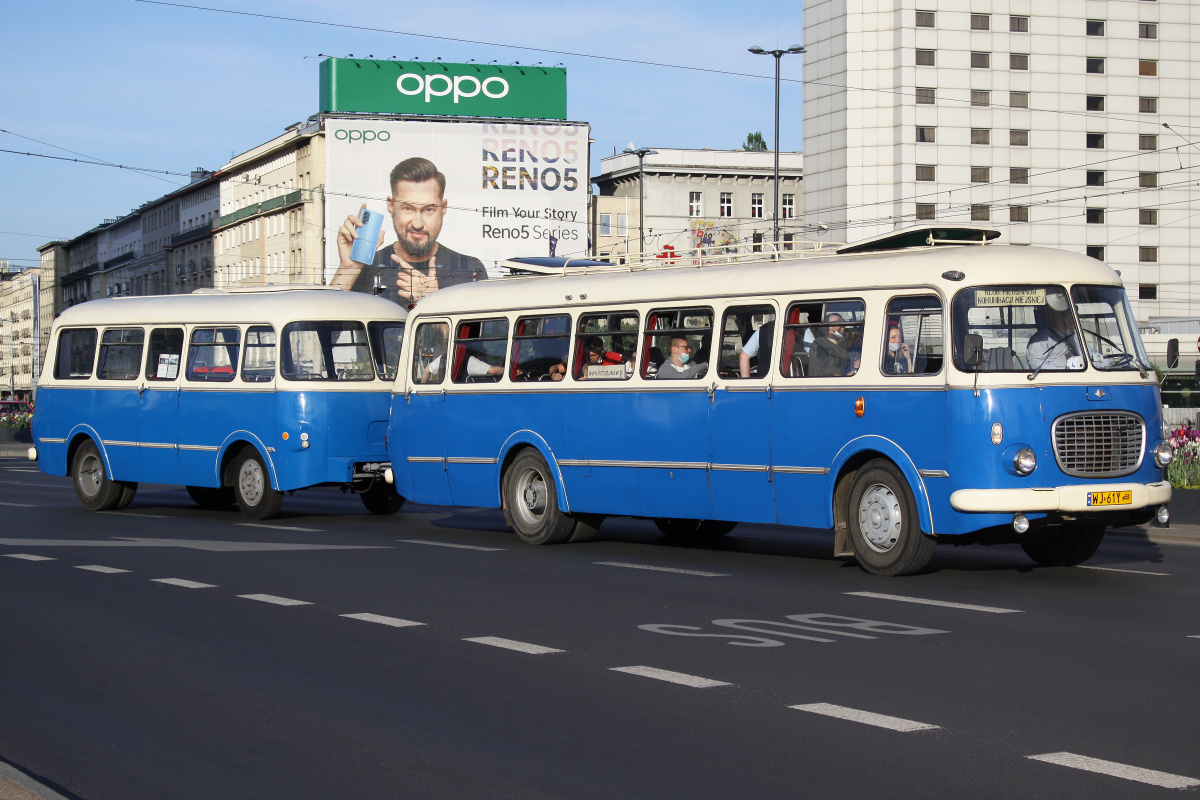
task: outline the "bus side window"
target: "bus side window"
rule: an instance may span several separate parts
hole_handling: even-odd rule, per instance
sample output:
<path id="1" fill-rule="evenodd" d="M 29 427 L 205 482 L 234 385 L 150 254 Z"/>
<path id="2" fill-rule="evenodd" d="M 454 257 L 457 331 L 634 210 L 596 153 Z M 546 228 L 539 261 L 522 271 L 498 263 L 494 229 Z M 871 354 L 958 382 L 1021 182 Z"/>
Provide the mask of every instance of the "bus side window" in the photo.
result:
<path id="1" fill-rule="evenodd" d="M 708 373 L 708 358 L 711 342 L 714 316 L 711 308 L 683 308 L 679 309 L 657 309 L 650 312 L 646 319 L 646 335 L 643 347 L 642 374 L 644 378 L 658 378 L 699 379 Z"/>
<path id="2" fill-rule="evenodd" d="M 943 333 L 941 301 L 937 296 L 897 297 L 889 303 L 885 319 L 885 333 L 881 359 L 881 370 L 884 375 L 913 374 L 935 374 L 940 371 L 943 361 Z"/>
<path id="3" fill-rule="evenodd" d="M 243 382 L 268 382 L 274 379 L 276 366 L 276 334 L 271 326 L 252 326 L 247 330 L 241 376 Z"/>
<path id="4" fill-rule="evenodd" d="M 504 318 L 463 321 L 457 323 L 454 353 L 451 373 L 452 381 L 456 383 L 481 382 L 498 382 L 503 374 L 508 338 L 508 320 Z"/>
<path id="5" fill-rule="evenodd" d="M 154 328 L 150 332 L 145 372 L 145 378 L 150 381 L 165 380 L 169 381 L 178 379 L 184 337 L 182 328 Z"/>
<path id="6" fill-rule="evenodd" d="M 373 380 L 375 376 L 364 326 L 358 321 L 301 321 L 285 324 L 282 334 L 281 353 L 281 374 L 285 379 L 319 381 Z"/>
<path id="7" fill-rule="evenodd" d="M 635 311 L 583 315 L 579 318 L 574 355 L 574 377 L 578 380 L 626 380 L 632 377 L 636 353 L 639 319 Z"/>
<path id="8" fill-rule="evenodd" d="M 91 377 L 96 354 L 97 330 L 93 328 L 64 330 L 60 332 L 55 362 L 54 378 L 64 380 L 79 380 Z"/>
<path id="9" fill-rule="evenodd" d="M 368 332 L 374 356 L 376 370 L 380 379 L 389 380 L 394 380 L 397 374 L 397 369 L 402 350 L 404 323 L 400 321 L 390 321 L 386 322 L 368 322 Z"/>
<path id="10" fill-rule="evenodd" d="M 448 324 L 441 322 L 436 323 L 424 323 L 418 326 L 415 339 L 412 373 L 412 381 L 416 384 L 441 384 L 445 375 L 448 334 Z"/>
<path id="11" fill-rule="evenodd" d="M 772 305 L 732 306 L 725 311 L 720 344 L 719 365 L 719 376 L 728 379 L 765 377 L 769 372 L 775 327 L 775 309 Z"/>
<path id="12" fill-rule="evenodd" d="M 861 364 L 862 334 L 866 308 L 861 300 L 831 300 L 795 302 L 787 309 L 780 357 L 780 374 L 785 377 L 803 378 L 812 377 L 844 377 L 856 374 Z"/>
<path id="13" fill-rule="evenodd" d="M 135 380 L 140 373 L 144 339 L 144 330 L 140 328 L 106 329 L 102 336 L 96 376 L 102 380 Z"/>
<path id="14" fill-rule="evenodd" d="M 188 356 L 187 380 L 206 382 L 225 382 L 234 380 L 236 365 L 238 361 L 240 338 L 239 328 L 197 328 L 193 330 Z"/>
<path id="15" fill-rule="evenodd" d="M 570 345 L 571 319 L 569 315 L 554 315 L 552 316 L 524 317 L 517 320 L 512 347 L 513 356 L 510 379 L 516 381 L 561 381 L 566 375 L 566 367 Z"/>

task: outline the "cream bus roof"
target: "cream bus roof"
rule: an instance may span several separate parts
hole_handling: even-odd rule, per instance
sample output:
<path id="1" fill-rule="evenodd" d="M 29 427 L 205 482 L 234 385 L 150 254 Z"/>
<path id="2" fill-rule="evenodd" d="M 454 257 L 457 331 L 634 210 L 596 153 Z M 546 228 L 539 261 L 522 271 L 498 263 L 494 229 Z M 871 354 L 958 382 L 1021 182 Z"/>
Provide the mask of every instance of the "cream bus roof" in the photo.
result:
<path id="1" fill-rule="evenodd" d="M 743 255 L 738 263 L 708 265 L 698 268 L 681 265 L 621 271 L 608 268 L 594 274 L 510 277 L 450 287 L 431 294 L 420 302 L 414 311 L 423 315 L 472 313 L 492 310 L 606 306 L 619 303 L 672 302 L 719 296 L 761 296 L 903 286 L 936 286 L 949 296 L 966 285 L 997 284 L 1080 283 L 1121 285 L 1120 277 L 1108 266 L 1090 257 L 1052 249 L 998 245 L 951 247 L 933 247 L 857 255 L 827 255 L 752 261 Z M 959 282 L 942 276 L 950 270 L 964 273 Z"/>
<path id="2" fill-rule="evenodd" d="M 54 322 L 58 326 L 142 324 L 229 323 L 262 322 L 276 324 L 297 320 L 404 320 L 408 314 L 404 308 L 384 299 L 364 294 L 314 287 L 303 289 L 282 289 L 278 287 L 264 287 L 265 291 L 204 291 L 186 295 L 118 297 L 95 300 L 66 309 Z"/>

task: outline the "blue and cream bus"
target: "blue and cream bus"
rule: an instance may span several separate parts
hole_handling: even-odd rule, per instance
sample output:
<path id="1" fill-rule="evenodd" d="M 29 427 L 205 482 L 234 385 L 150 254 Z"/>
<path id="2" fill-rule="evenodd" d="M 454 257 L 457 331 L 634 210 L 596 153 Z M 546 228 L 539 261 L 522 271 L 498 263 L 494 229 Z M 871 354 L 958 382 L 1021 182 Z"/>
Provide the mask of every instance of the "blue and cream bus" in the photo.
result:
<path id="1" fill-rule="evenodd" d="M 89 510 L 115 510 L 130 504 L 139 482 L 185 485 L 191 498 L 204 507 L 237 505 L 251 519 L 265 519 L 278 512 L 285 492 L 320 485 L 350 486 L 372 513 L 394 513 L 404 501 L 380 477 L 387 465 L 385 440 L 391 387 L 400 353 L 407 311 L 381 298 L 322 288 L 265 287 L 256 289 L 202 290 L 188 295 L 100 299 L 67 309 L 55 322 L 33 421 L 34 451 L 40 470 L 51 475 L 71 475 L 79 501 Z"/>
<path id="2" fill-rule="evenodd" d="M 1097 260 L 1053 250 L 985 244 L 999 233 L 976 229 L 919 229 L 843 247 L 836 253 L 755 253 L 612 265 L 603 262 L 519 259 L 507 265 L 532 274 L 445 289 L 423 300 L 413 309 L 392 401 L 389 448 L 396 491 L 415 502 L 503 508 L 509 524 L 530 544 L 588 539 L 606 514 L 650 518 L 669 536 L 715 536 L 746 521 L 831 529 L 836 555 L 854 556 L 867 571 L 893 576 L 925 568 L 937 543 L 987 540 L 1004 533 L 1040 564 L 1080 564 L 1097 550 L 1106 526 L 1166 521 L 1171 490 L 1162 473 L 1173 452 L 1162 437 L 1159 393 L 1118 274 Z"/>

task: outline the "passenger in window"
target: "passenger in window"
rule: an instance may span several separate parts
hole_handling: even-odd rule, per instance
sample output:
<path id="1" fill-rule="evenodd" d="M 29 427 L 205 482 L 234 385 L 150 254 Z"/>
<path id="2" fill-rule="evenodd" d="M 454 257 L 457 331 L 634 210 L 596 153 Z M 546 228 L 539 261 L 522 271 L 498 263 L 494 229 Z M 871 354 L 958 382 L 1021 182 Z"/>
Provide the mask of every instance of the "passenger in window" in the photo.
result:
<path id="1" fill-rule="evenodd" d="M 887 374 L 905 374 L 914 372 L 913 361 L 908 344 L 903 341 L 902 331 L 897 323 L 889 323 L 888 330 L 887 351 L 884 355 L 883 371 Z"/>
<path id="2" fill-rule="evenodd" d="M 839 313 L 832 313 L 826 316 L 826 326 L 824 336 L 815 339 L 809 354 L 809 363 L 810 375 L 814 377 L 844 376 L 851 364 L 849 352 L 846 341 L 844 319 Z"/>
<path id="3" fill-rule="evenodd" d="M 1030 369 L 1035 371 L 1046 370 L 1084 369 L 1084 364 L 1073 320 L 1069 308 L 1069 302 L 1064 294 L 1047 292 L 1047 306 L 1035 308 L 1035 313 L 1039 327 L 1027 343 L 1026 357 Z"/>
<path id="4" fill-rule="evenodd" d="M 770 320 L 759 327 L 743 345 L 739 358 L 739 373 L 742 378 L 747 378 L 767 375 L 770 361 L 774 327 L 774 321 Z M 758 362 L 752 372 L 751 366 L 751 360 L 758 355 Z"/>
<path id="5" fill-rule="evenodd" d="M 704 362 L 691 362 L 692 347 L 686 338 L 675 337 L 670 340 L 670 353 L 668 359 L 659 367 L 655 379 L 689 379 L 701 377 L 707 372 L 708 364 Z"/>

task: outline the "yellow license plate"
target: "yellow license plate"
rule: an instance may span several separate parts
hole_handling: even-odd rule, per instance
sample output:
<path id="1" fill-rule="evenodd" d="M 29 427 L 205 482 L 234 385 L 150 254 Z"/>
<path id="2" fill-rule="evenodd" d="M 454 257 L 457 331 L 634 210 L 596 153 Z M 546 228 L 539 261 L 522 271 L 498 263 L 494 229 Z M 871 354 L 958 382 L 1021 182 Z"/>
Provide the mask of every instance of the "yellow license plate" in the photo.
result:
<path id="1" fill-rule="evenodd" d="M 1127 505 L 1132 503 L 1132 491 L 1110 491 L 1108 492 L 1090 492 L 1087 496 L 1087 506 L 1104 506 Z"/>

